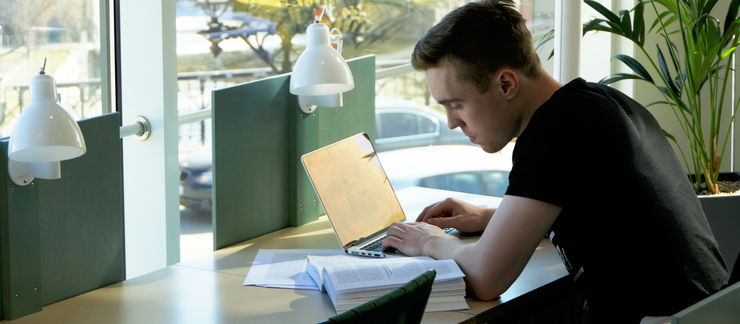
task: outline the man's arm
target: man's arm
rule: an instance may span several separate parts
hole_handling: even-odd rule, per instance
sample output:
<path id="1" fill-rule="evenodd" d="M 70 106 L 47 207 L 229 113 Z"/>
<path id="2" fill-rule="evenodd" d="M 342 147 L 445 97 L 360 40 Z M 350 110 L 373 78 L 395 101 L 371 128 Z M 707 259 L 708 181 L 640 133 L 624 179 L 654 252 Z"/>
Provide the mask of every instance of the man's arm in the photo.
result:
<path id="1" fill-rule="evenodd" d="M 465 244 L 455 237 L 446 234 L 438 227 L 424 223 L 405 224 L 396 222 L 388 229 L 388 236 L 383 243 L 384 247 L 391 246 L 408 255 L 427 255 L 439 259 L 454 259 L 466 275 L 466 282 L 477 298 L 484 300 L 494 299 L 504 292 L 515 280 L 521 272 L 539 243 L 554 222 L 561 210 L 559 206 L 528 198 L 507 195 L 491 218 L 480 239 L 475 243 Z"/>

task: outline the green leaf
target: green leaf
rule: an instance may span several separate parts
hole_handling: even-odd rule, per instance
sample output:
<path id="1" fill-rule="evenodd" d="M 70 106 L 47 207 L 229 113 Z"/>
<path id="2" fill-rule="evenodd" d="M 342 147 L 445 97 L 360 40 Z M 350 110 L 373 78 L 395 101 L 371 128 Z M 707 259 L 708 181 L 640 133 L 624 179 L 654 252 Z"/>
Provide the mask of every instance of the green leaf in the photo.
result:
<path id="1" fill-rule="evenodd" d="M 626 10 L 622 10 L 621 12 L 620 10 L 621 21 L 620 26 L 621 24 L 622 29 L 628 38 L 637 43 L 637 41 L 634 33 L 632 29 L 632 25 L 629 13 L 630 12 Z"/>
<path id="2" fill-rule="evenodd" d="M 671 102 L 662 100 L 660 101 L 655 101 L 646 105 L 645 106 L 645 107 L 649 107 L 660 104 L 664 104 L 670 106 L 675 106 L 675 104 Z"/>
<path id="3" fill-rule="evenodd" d="M 732 0 L 728 8 L 724 26 L 724 32 L 726 33 L 730 27 L 733 21 L 736 21 L 738 17 L 737 15 L 738 13 L 738 9 L 740 6 L 740 0 Z"/>
<path id="4" fill-rule="evenodd" d="M 553 36 L 549 36 L 545 38 L 536 45 L 535 50 L 537 50 L 542 46 L 551 40 L 554 39 L 554 34 Z"/>
<path id="5" fill-rule="evenodd" d="M 641 80 L 648 81 L 642 77 L 638 75 L 626 73 L 617 73 L 611 76 L 607 77 L 606 77 L 599 81 L 600 85 L 601 84 L 607 85 L 618 81 L 629 79 L 631 79 Z"/>
<path id="6" fill-rule="evenodd" d="M 668 49 L 668 52 L 671 58 L 671 61 L 673 64 L 674 69 L 677 73 L 677 78 L 681 71 L 680 66 L 680 62 L 675 55 L 676 51 L 678 50 L 676 45 L 665 35 L 660 35 L 663 36 L 665 42 Z"/>
<path id="7" fill-rule="evenodd" d="M 708 0 L 704 5 L 701 11 L 702 14 L 710 15 L 712 10 L 716 4 L 717 2 L 717 0 Z"/>
<path id="8" fill-rule="evenodd" d="M 647 81 L 654 83 L 653 79 L 644 67 L 638 61 L 631 57 L 623 54 L 619 54 L 614 57 L 624 63 L 633 70 L 636 74 L 640 76 Z"/>
<path id="9" fill-rule="evenodd" d="M 663 132 L 665 137 L 671 140 L 676 144 L 678 145 L 678 143 L 675 137 L 664 129 L 662 130 Z"/>
<path id="10" fill-rule="evenodd" d="M 649 27 L 649 32 L 652 32 L 655 27 L 659 25 L 661 21 L 664 21 L 665 26 L 669 26 L 672 22 L 676 20 L 674 15 L 670 17 L 666 20 L 664 20 L 666 16 L 672 15 L 672 13 L 668 11 L 667 11 L 660 13 L 656 19 L 653 22 L 650 28 Z"/>
<path id="11" fill-rule="evenodd" d="M 593 31 L 603 31 L 621 35 L 621 31 L 617 32 L 612 27 L 608 25 L 606 21 L 602 19 L 595 18 L 589 21 L 583 25 L 582 35 L 584 35 L 588 32 Z"/>
<path id="12" fill-rule="evenodd" d="M 645 35 L 645 25 L 643 11 L 644 13 L 644 3 L 640 0 L 635 7 L 634 12 L 634 24 L 633 31 L 637 39 L 637 43 L 640 47 L 644 45 Z"/>
<path id="13" fill-rule="evenodd" d="M 599 3 L 591 0 L 585 0 L 584 2 L 598 12 L 608 20 L 612 22 L 612 23 L 619 24 L 620 20 L 618 16 L 605 7 Z"/>
<path id="14" fill-rule="evenodd" d="M 673 93 L 678 97 L 680 97 L 680 93 L 677 89 L 674 83 L 673 79 L 667 66 L 665 60 L 665 58 L 659 46 L 656 46 L 658 53 L 658 60 L 659 70 L 662 78 L 670 88 Z"/>
<path id="15" fill-rule="evenodd" d="M 674 104 L 672 104 L 673 107 L 677 106 L 688 113 L 691 113 L 691 109 L 678 97 L 672 97 L 671 94 L 671 90 L 665 87 L 660 86 L 656 86 L 659 90 L 661 92 L 667 97 L 670 98 L 677 98 L 675 99 L 674 100 Z"/>
<path id="16" fill-rule="evenodd" d="M 736 50 L 736 46 L 733 46 L 726 51 L 721 54 L 721 58 L 724 59 L 730 55 Z"/>

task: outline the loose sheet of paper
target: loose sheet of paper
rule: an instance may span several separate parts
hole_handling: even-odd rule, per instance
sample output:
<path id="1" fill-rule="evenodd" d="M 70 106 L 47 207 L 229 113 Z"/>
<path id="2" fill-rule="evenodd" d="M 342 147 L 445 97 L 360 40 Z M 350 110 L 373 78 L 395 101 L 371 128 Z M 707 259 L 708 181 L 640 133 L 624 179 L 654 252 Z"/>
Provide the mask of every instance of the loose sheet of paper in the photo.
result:
<path id="1" fill-rule="evenodd" d="M 320 255 L 327 256 L 344 254 L 343 250 L 300 249 L 299 249 L 260 249 L 257 254 L 248 274 L 244 280 L 243 285 L 258 286 L 272 288 L 282 288 L 312 290 L 319 290 L 319 287 L 306 272 L 306 261 L 308 255 Z"/>

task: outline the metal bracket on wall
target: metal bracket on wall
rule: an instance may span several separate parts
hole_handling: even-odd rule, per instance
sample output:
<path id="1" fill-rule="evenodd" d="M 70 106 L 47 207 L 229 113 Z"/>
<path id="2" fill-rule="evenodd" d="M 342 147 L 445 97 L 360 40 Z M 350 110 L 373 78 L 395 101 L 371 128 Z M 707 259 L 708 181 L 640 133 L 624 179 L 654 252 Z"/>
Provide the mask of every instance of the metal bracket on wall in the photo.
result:
<path id="1" fill-rule="evenodd" d="M 138 115 L 131 124 L 120 127 L 120 138 L 134 135 L 137 140 L 141 141 L 145 141 L 150 137 L 152 129 L 150 121 L 144 116 Z"/>

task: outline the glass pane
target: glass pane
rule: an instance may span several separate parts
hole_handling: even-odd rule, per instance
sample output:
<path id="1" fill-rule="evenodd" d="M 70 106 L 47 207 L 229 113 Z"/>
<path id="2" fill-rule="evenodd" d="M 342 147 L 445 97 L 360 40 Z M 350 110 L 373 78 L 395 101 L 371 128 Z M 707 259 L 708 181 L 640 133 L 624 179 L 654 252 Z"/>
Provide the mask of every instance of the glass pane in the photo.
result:
<path id="1" fill-rule="evenodd" d="M 408 63 L 413 47 L 420 36 L 447 13 L 468 1 L 439 0 L 423 1 L 389 0 L 341 1 L 317 2 L 266 0 L 182 0 L 177 2 L 178 109 L 181 114 L 210 108 L 210 90 L 289 71 L 305 46 L 305 29 L 320 10 L 319 4 L 327 4 L 326 17 L 321 21 L 340 30 L 344 37 L 342 56 L 347 59 L 375 53 L 377 70 Z M 418 175 L 415 179 L 396 179 L 400 182 L 417 185 L 423 177 L 453 173 L 461 170 L 443 169 L 451 165 L 446 153 L 439 150 L 440 144 L 451 143 L 480 151 L 460 131 L 448 132 L 444 109 L 431 99 L 423 72 L 411 72 L 376 81 L 376 113 L 384 108 L 410 112 L 389 118 L 376 116 L 378 138 L 436 132 L 439 128 L 439 134 L 424 139 L 412 138 L 375 145 L 378 151 L 397 151 L 419 149 L 408 153 L 412 156 L 434 155 L 423 159 L 424 164 L 441 166 L 435 174 Z M 192 241 L 209 239 L 211 217 L 210 194 L 195 195 L 196 187 L 210 191 L 207 183 L 200 187 L 192 174 L 208 172 L 210 164 L 211 120 L 180 126 L 181 206 L 183 260 L 190 245 L 188 237 L 193 237 Z M 531 23 L 536 40 L 546 39 L 554 21 L 554 0 L 519 1 L 521 11 Z M 413 174 L 394 170 L 418 169 L 417 159 L 399 155 L 399 162 L 387 163 L 381 159 L 388 174 Z M 547 71 L 553 70 L 547 58 L 552 48 L 551 41 L 537 51 Z M 210 244 L 198 249 L 195 254 L 210 250 Z M 415 117 L 421 113 L 434 119 L 422 119 Z M 449 176 L 443 180 L 451 188 Z M 187 228 L 187 223 L 200 225 Z M 478 155 L 466 151 L 466 156 Z M 194 164 L 204 167 L 197 170 Z"/>
<path id="2" fill-rule="evenodd" d="M 479 177 L 474 173 L 469 172 L 465 173 L 447 174 L 422 179 L 420 182 L 420 186 L 425 187 L 462 192 L 477 194 L 485 194 L 482 189 Z"/>
<path id="3" fill-rule="evenodd" d="M 552 75 L 554 70 L 554 63 L 551 57 L 554 49 L 554 42 L 551 37 L 554 37 L 555 7 L 555 1 L 551 0 L 521 0 L 520 11 L 528 22 L 528 28 L 531 30 L 535 47 L 541 63 L 543 67 L 548 73 Z"/>
<path id="4" fill-rule="evenodd" d="M 417 116 L 417 126 L 418 132 L 419 134 L 430 133 L 434 133 L 436 130 L 436 123 L 432 120 L 423 116 Z"/>
<path id="5" fill-rule="evenodd" d="M 43 0 L 27 1 L 0 0 L 0 77 L 0 137 L 9 136 L 16 119 L 28 104 L 30 97 L 28 86 L 30 79 L 39 72 L 46 57 L 47 61 L 45 72 L 55 78 L 62 106 L 77 120 L 102 114 L 103 110 L 101 101 L 100 36 L 100 11 L 99 0 Z"/>
<path id="6" fill-rule="evenodd" d="M 508 187 L 508 180 L 509 172 L 497 171 L 492 172 L 481 172 L 481 178 L 483 183 L 486 188 L 485 194 L 492 196 L 503 197 Z"/>
<path id="7" fill-rule="evenodd" d="M 381 115 L 381 123 L 383 126 L 383 138 L 404 136 L 415 135 L 419 133 L 418 127 L 419 121 L 419 116 L 408 113 L 386 113 Z"/>

